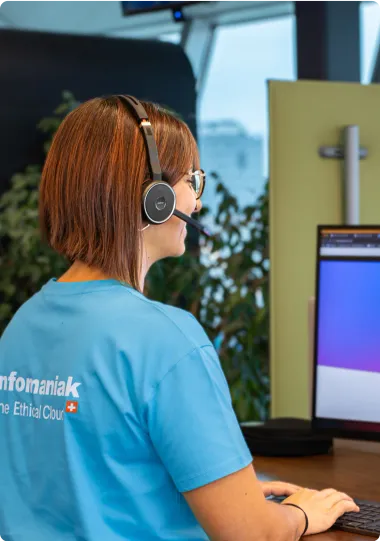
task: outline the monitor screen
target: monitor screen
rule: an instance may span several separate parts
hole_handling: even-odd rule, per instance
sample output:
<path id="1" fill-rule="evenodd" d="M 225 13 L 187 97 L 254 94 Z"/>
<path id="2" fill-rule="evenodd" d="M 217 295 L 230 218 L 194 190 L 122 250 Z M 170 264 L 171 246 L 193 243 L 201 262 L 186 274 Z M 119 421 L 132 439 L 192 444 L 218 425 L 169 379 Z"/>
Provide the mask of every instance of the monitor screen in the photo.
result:
<path id="1" fill-rule="evenodd" d="M 324 428 L 338 436 L 361 437 L 367 432 L 366 439 L 380 439 L 380 227 L 356 227 L 319 227 L 318 236 L 314 363 L 314 400 L 313 423 L 316 428 Z"/>
<path id="2" fill-rule="evenodd" d="M 186 5 L 194 3 L 195 2 L 179 2 L 175 1 L 121 1 L 123 14 L 126 16 L 140 13 L 144 13 L 166 9 L 170 9 L 171 10 L 180 8 Z"/>

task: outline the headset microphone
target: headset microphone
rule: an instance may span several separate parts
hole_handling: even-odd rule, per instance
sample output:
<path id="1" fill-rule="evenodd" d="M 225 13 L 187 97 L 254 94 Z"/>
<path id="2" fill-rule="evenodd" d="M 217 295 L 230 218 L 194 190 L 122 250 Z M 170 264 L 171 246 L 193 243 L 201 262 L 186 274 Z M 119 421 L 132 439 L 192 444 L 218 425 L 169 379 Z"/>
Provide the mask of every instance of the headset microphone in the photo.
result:
<path id="1" fill-rule="evenodd" d="M 141 103 L 134 96 L 118 95 L 119 99 L 125 104 L 131 108 L 139 121 L 139 126 L 143 135 L 146 147 L 149 167 L 151 178 L 147 184 L 142 195 L 142 209 L 143 217 L 149 224 L 162 224 L 169 220 L 173 214 L 193 227 L 206 236 L 210 237 L 211 233 L 198 221 L 176 209 L 176 195 L 172 187 L 166 182 L 162 180 L 162 173 L 158 157 L 158 152 L 151 125 L 146 112 Z"/>
<path id="2" fill-rule="evenodd" d="M 192 218 L 187 215 L 176 209 L 175 209 L 173 213 L 176 216 L 187 223 L 192 226 L 205 235 L 205 236 L 210 237 L 212 236 L 209 230 L 203 226 L 200 222 Z"/>

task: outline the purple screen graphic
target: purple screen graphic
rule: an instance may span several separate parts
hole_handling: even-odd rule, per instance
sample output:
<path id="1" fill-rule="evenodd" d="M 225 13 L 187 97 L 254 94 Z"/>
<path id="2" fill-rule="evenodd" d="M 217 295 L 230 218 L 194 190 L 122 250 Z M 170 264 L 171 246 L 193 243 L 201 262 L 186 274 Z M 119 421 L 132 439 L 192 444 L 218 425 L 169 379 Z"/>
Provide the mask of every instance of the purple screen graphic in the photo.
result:
<path id="1" fill-rule="evenodd" d="M 335 261 L 321 260 L 320 265 L 319 292 L 318 336 L 318 353 L 317 364 L 327 366 L 365 371 L 380 372 L 380 261 Z"/>

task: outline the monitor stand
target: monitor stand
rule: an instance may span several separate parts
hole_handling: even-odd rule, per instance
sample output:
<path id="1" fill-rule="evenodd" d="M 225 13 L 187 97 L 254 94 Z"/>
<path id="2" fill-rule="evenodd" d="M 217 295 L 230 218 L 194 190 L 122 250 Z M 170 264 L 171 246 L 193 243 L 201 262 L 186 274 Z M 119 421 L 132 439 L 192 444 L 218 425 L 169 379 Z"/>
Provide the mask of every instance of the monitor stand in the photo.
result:
<path id="1" fill-rule="evenodd" d="M 312 431 L 311 420 L 284 417 L 270 419 L 263 423 L 241 423 L 241 428 L 247 444 L 253 456 L 267 456 L 286 457 L 307 456 L 325 454 L 329 454 L 333 452 L 333 439 L 329 436 L 317 434 Z"/>

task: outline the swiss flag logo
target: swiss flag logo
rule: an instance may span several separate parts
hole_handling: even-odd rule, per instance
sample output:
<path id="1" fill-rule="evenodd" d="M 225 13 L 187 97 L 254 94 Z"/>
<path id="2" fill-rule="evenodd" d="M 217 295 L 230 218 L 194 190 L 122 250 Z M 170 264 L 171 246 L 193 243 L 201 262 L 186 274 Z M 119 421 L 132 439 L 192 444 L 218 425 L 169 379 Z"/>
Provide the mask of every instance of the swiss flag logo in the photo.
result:
<path id="1" fill-rule="evenodd" d="M 65 411 L 68 413 L 77 413 L 78 409 L 78 402 L 76 401 L 67 401 L 66 403 L 66 407 Z"/>

